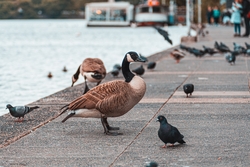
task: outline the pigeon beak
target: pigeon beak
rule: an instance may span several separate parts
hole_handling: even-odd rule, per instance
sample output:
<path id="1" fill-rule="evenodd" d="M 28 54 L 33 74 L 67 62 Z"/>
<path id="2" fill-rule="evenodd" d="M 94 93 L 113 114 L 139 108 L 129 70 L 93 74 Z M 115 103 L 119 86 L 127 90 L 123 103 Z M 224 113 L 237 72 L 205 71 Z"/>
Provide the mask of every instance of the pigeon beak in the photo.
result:
<path id="1" fill-rule="evenodd" d="M 156 122 L 160 120 L 158 119 L 156 119 Z"/>

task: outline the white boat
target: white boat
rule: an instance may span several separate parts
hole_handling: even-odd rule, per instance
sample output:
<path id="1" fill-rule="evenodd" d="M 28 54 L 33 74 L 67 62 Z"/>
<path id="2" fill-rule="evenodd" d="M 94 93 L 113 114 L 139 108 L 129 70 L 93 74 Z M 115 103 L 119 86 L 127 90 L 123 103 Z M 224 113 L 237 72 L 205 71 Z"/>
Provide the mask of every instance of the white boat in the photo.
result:
<path id="1" fill-rule="evenodd" d="M 87 26 L 130 26 L 131 22 L 133 19 L 133 11 L 134 7 L 128 2 L 115 2 L 111 0 L 108 2 L 101 2 L 87 3 L 85 7 L 85 18 L 87 22 Z"/>
<path id="2" fill-rule="evenodd" d="M 149 0 L 140 5 L 136 6 L 135 15 L 135 22 L 137 26 L 145 26 L 160 25 L 164 25 L 168 23 L 168 19 L 167 6 L 161 5 L 159 1 L 157 0 Z"/>

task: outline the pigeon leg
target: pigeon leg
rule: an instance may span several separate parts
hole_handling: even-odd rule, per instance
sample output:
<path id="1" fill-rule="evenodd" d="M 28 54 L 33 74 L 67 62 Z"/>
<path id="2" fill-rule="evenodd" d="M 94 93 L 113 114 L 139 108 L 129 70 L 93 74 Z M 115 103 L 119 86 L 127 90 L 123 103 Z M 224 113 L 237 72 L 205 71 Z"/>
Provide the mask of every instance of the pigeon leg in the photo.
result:
<path id="1" fill-rule="evenodd" d="M 162 148 L 166 148 L 166 144 L 162 146 Z"/>
<path id="2" fill-rule="evenodd" d="M 107 121 L 107 118 L 105 116 L 103 119 L 104 123 L 108 130 L 119 130 L 121 128 L 117 127 L 111 127 Z"/>
<path id="3" fill-rule="evenodd" d="M 104 128 L 104 133 L 107 135 L 115 136 L 120 135 L 123 133 L 114 132 L 110 132 L 107 127 L 104 120 L 106 118 L 102 117 L 101 116 L 101 121 Z"/>
<path id="4" fill-rule="evenodd" d="M 19 117 L 16 121 L 15 119 L 15 122 L 23 122 L 23 117 Z"/>
<path id="5" fill-rule="evenodd" d="M 170 144 L 169 147 L 174 147 L 174 144 Z"/>

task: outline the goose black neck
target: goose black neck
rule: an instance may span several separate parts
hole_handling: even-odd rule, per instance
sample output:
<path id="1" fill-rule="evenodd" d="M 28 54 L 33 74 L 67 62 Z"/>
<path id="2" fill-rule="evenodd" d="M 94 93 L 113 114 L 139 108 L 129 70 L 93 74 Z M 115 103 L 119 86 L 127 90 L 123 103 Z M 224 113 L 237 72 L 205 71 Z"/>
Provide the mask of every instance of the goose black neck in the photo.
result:
<path id="1" fill-rule="evenodd" d="M 129 68 L 130 62 L 128 62 L 126 56 L 125 57 L 123 60 L 122 67 L 122 72 L 125 79 L 125 82 L 130 82 L 133 78 L 135 75 L 131 72 Z"/>

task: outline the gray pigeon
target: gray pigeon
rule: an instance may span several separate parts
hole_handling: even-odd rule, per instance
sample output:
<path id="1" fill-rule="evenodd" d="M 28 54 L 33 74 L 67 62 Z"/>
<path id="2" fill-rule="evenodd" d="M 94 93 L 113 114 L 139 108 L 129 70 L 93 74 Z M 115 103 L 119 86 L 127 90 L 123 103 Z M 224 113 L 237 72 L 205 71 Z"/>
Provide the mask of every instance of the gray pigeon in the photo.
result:
<path id="1" fill-rule="evenodd" d="M 152 162 L 147 162 L 146 166 L 144 167 L 158 167 L 158 163 L 154 161 L 150 161 Z"/>
<path id="2" fill-rule="evenodd" d="M 143 66 L 141 64 L 141 66 L 137 68 L 132 70 L 132 72 L 133 72 L 137 75 L 142 76 L 144 74 L 145 70 Z"/>
<path id="3" fill-rule="evenodd" d="M 157 117 L 157 121 L 161 122 L 160 123 L 160 127 L 158 131 L 158 137 L 166 144 L 162 146 L 162 148 L 166 148 L 167 143 L 170 143 L 172 147 L 173 146 L 175 145 L 173 144 L 177 142 L 181 144 L 187 143 L 183 140 L 184 137 L 179 131 L 177 128 L 168 123 L 166 118 L 164 116 L 160 115 Z"/>
<path id="4" fill-rule="evenodd" d="M 17 123 L 18 122 L 22 122 L 24 117 L 24 115 L 25 115 L 35 109 L 40 108 L 37 106 L 33 107 L 23 106 L 17 106 L 13 107 L 12 105 L 8 104 L 7 103 L 6 109 L 8 108 L 10 112 L 10 114 L 14 117 L 18 117 Z"/>
<path id="5" fill-rule="evenodd" d="M 194 90 L 194 85 L 192 84 L 185 84 L 184 86 L 183 84 L 183 89 L 187 96 L 186 96 L 187 98 L 189 93 L 190 95 L 191 96 Z"/>

